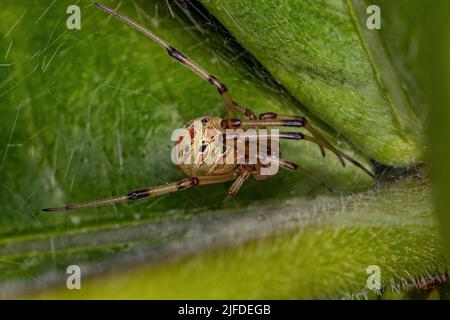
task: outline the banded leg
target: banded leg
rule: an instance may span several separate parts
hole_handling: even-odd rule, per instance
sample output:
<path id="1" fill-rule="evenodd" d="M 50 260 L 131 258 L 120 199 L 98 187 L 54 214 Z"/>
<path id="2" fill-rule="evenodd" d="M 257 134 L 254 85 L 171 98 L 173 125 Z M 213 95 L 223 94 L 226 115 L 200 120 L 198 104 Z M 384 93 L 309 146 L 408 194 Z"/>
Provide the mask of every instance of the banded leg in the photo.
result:
<path id="1" fill-rule="evenodd" d="M 301 140 L 305 139 L 305 135 L 299 132 L 279 132 L 278 134 L 270 133 L 271 132 L 265 133 L 259 133 L 261 132 L 253 133 L 245 133 L 242 135 L 238 132 L 234 132 L 230 133 L 224 133 L 223 136 L 223 141 L 230 140 L 243 139 L 243 138 L 251 140 L 251 139 L 256 140 L 259 138 L 272 139 L 279 138 L 277 139 L 296 140 Z"/>
<path id="2" fill-rule="evenodd" d="M 259 115 L 259 119 L 277 119 L 290 120 L 288 119 L 300 120 L 304 122 L 304 128 L 311 132 L 312 135 L 325 143 L 329 144 L 327 140 L 309 123 L 305 117 L 295 116 L 287 116 L 279 115 L 273 112 L 268 112 Z M 323 157 L 325 157 L 325 151 L 323 147 L 319 146 L 320 149 Z M 345 166 L 345 161 L 344 163 L 341 157 L 340 159 L 342 164 Z"/>
<path id="3" fill-rule="evenodd" d="M 280 159 L 279 162 L 279 166 L 282 168 L 293 171 L 296 171 L 306 175 L 318 184 L 325 188 L 330 192 L 334 192 L 333 189 L 326 184 L 319 178 L 312 174 L 306 170 L 300 167 L 296 164 L 292 162 L 286 160 Z"/>
<path id="4" fill-rule="evenodd" d="M 315 138 L 320 141 L 324 144 L 328 146 L 330 150 L 335 148 L 309 123 L 305 117 L 293 116 L 278 115 L 278 114 L 271 112 L 267 112 L 269 113 L 264 113 L 259 116 L 260 119 L 272 119 L 295 120 L 299 120 L 304 121 L 304 128 L 310 132 L 313 136 Z M 348 160 L 353 163 L 354 162 L 344 155 L 339 155 L 334 152 L 340 160 L 343 166 L 345 166 L 344 157 Z M 323 146 L 319 145 L 323 156 L 325 156 L 325 151 Z M 370 176 L 374 177 L 371 173 Z"/>
<path id="5" fill-rule="evenodd" d="M 342 164 L 343 158 L 348 158 L 351 162 L 355 161 L 356 164 L 359 168 L 359 163 L 346 155 L 342 152 L 335 148 L 330 144 L 322 141 L 313 137 L 310 137 L 299 132 L 279 132 L 277 135 L 273 133 L 257 133 L 253 134 L 245 133 L 242 137 L 238 131 L 233 133 L 223 133 L 223 140 L 230 139 L 228 140 L 241 138 L 252 139 L 265 138 L 267 139 L 274 138 L 292 140 L 305 140 L 313 142 L 320 146 L 322 148 L 326 148 L 333 152 L 340 159 Z"/>
<path id="6" fill-rule="evenodd" d="M 122 195 L 100 200 L 91 201 L 91 202 L 62 206 L 64 207 L 48 208 L 42 210 L 48 212 L 68 211 L 78 209 L 98 207 L 100 206 L 109 205 L 120 202 L 137 200 L 149 197 L 155 197 L 178 191 L 184 190 L 193 186 L 200 186 L 225 182 L 236 179 L 237 174 L 233 172 L 228 174 L 219 176 L 195 177 L 184 179 L 178 182 L 171 183 L 164 185 L 153 187 L 132 191 L 126 195 Z"/>
<path id="7" fill-rule="evenodd" d="M 221 125 L 222 129 L 235 128 L 251 128 L 274 127 L 285 127 L 306 128 L 306 119 L 299 117 L 300 118 L 282 119 L 267 119 L 250 120 L 228 119 L 222 120 Z M 319 138 L 312 136 L 308 136 L 301 133 L 287 132 L 278 134 L 280 139 L 307 140 L 315 143 L 324 149 L 328 149 L 336 155 L 344 167 L 345 165 L 344 158 L 365 172 L 374 179 L 375 177 L 371 172 L 360 163 L 343 152 L 334 147 L 323 138 Z M 308 126 L 308 131 L 312 127 Z"/>
<path id="8" fill-rule="evenodd" d="M 235 109 L 244 115 L 249 119 L 252 120 L 256 120 L 257 118 L 257 117 L 253 111 L 249 109 L 244 107 L 238 103 L 239 102 L 233 101 Z"/>
<path id="9" fill-rule="evenodd" d="M 235 119 L 223 120 L 222 125 L 223 128 L 248 128 L 252 126 L 257 126 L 261 127 L 265 126 L 270 127 L 274 126 L 287 127 L 291 127 L 304 128 L 311 132 L 311 134 L 319 140 L 321 140 L 325 144 L 332 146 L 320 133 L 311 126 L 305 117 L 287 116 L 281 116 L 275 113 L 271 112 L 267 112 L 260 115 L 258 120 L 251 119 L 250 121 L 242 120 Z M 344 167 L 346 165 L 341 156 L 337 155 L 341 162 Z M 319 145 L 322 155 L 325 156 L 325 151 L 323 147 Z"/>
<path id="10" fill-rule="evenodd" d="M 264 162 L 265 162 L 269 161 L 278 163 L 279 167 L 289 170 L 294 171 L 296 171 L 304 174 L 320 185 L 326 189 L 331 192 L 335 192 L 332 189 L 319 178 L 307 171 L 307 170 L 300 167 L 296 164 L 292 162 L 282 159 L 271 157 L 265 156 L 261 154 L 257 156 L 260 157 L 258 158 Z"/>
<path id="11" fill-rule="evenodd" d="M 228 193 L 223 202 L 224 204 L 228 201 L 235 197 L 245 181 L 252 175 L 252 171 L 244 169 L 240 176 L 236 179 L 230 188 L 229 187 Z"/>
<path id="12" fill-rule="evenodd" d="M 188 57 L 151 31 L 124 15 L 102 4 L 96 2 L 95 5 L 104 11 L 112 15 L 136 29 L 165 49 L 170 56 L 194 72 L 203 79 L 207 81 L 211 84 L 216 87 L 224 102 L 226 110 L 231 117 L 234 117 L 235 113 L 235 108 L 231 97 L 225 84 L 221 82 L 218 78 L 208 72 L 193 60 Z"/>
<path id="13" fill-rule="evenodd" d="M 261 119 L 251 119 L 247 120 L 233 119 L 225 119 L 221 121 L 221 125 L 222 129 L 234 129 L 241 128 L 245 129 L 250 128 L 273 127 L 284 127 L 305 128 L 305 121 L 298 119 L 285 119 L 287 120 L 279 119 L 267 119 L 269 120 Z"/>
<path id="14" fill-rule="evenodd" d="M 281 132 L 277 135 L 279 139 L 298 140 L 303 140 L 310 141 L 317 144 L 322 148 L 327 149 L 334 153 L 341 161 L 342 164 L 344 158 L 345 159 L 354 165 L 362 170 L 371 177 L 375 179 L 376 178 L 373 173 L 372 173 L 359 162 L 336 148 L 330 144 L 319 139 L 314 137 L 308 136 L 298 132 Z"/>

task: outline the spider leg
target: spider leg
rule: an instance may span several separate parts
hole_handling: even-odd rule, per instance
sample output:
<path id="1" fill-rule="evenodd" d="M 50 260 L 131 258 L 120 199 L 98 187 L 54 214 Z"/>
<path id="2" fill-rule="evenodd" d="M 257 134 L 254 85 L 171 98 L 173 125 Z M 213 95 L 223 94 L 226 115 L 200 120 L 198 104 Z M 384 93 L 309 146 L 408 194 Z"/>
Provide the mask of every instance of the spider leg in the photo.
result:
<path id="1" fill-rule="evenodd" d="M 42 210 L 48 212 L 68 211 L 77 209 L 90 208 L 113 204 L 118 202 L 131 201 L 137 200 L 149 197 L 155 197 L 178 191 L 184 190 L 193 186 L 199 186 L 220 183 L 236 179 L 236 172 L 232 172 L 226 175 L 216 176 L 194 177 L 181 180 L 177 182 L 171 183 L 164 185 L 153 187 L 132 191 L 126 195 L 122 195 L 100 200 L 77 204 L 62 206 L 64 207 L 48 208 Z"/>
<path id="2" fill-rule="evenodd" d="M 244 137 L 247 139 L 256 139 L 261 138 L 272 139 L 279 138 L 277 139 L 296 140 L 303 140 L 305 136 L 305 135 L 299 132 L 280 132 L 276 134 L 272 133 L 259 133 L 261 132 L 255 133 L 244 133 L 242 137 L 239 132 L 234 132 L 230 133 L 224 133 L 223 136 L 223 141 L 235 139 L 233 140 L 239 139 Z"/>
<path id="3" fill-rule="evenodd" d="M 307 123 L 305 118 L 299 117 L 300 118 L 280 119 L 265 119 L 251 120 L 229 119 L 222 120 L 221 125 L 222 129 L 235 128 L 250 128 L 273 127 L 285 127 L 306 128 Z M 299 133 L 290 133 L 280 133 L 278 138 L 282 139 L 305 140 L 313 142 L 320 146 L 321 148 L 330 150 L 335 154 L 344 166 L 345 166 L 344 158 L 350 162 L 365 172 L 374 179 L 375 177 L 371 172 L 360 163 L 346 154 L 334 147 L 323 138 L 312 137 Z M 311 129 L 311 126 L 307 127 Z"/>
<path id="4" fill-rule="evenodd" d="M 272 176 L 266 175 L 262 175 L 261 172 L 261 168 L 264 167 L 261 163 L 257 163 L 255 166 L 257 171 L 252 174 L 254 179 L 260 181 L 265 180 L 271 177 Z"/>
<path id="5" fill-rule="evenodd" d="M 322 146 L 323 148 L 328 149 L 341 159 L 342 158 L 343 158 L 350 162 L 354 165 L 362 170 L 375 180 L 375 175 L 366 168 L 359 162 L 333 146 L 331 144 L 323 142 L 323 141 L 316 138 L 305 135 L 304 136 L 304 140 L 310 141 Z"/>
<path id="6" fill-rule="evenodd" d="M 366 168 L 359 162 L 336 148 L 330 144 L 316 138 L 297 132 L 281 132 L 277 135 L 279 135 L 279 139 L 302 140 L 310 141 L 315 143 L 323 148 L 327 149 L 334 153 L 340 160 L 345 159 L 350 162 L 354 165 L 362 170 L 371 177 L 375 179 L 375 175 Z"/>
<path id="7" fill-rule="evenodd" d="M 235 101 L 233 101 L 235 109 L 244 115 L 249 119 L 252 120 L 256 120 L 257 118 L 257 117 L 253 111 L 249 109 L 244 107 L 237 102 Z"/>
<path id="8" fill-rule="evenodd" d="M 259 115 L 259 118 L 267 120 L 268 119 L 272 119 L 295 120 L 300 120 L 304 122 L 304 128 L 308 130 L 316 139 L 321 141 L 322 143 L 327 145 L 332 148 L 334 147 L 327 141 L 325 137 L 318 132 L 307 120 L 305 117 L 293 116 L 278 115 L 278 114 L 272 112 L 268 112 Z M 338 154 L 336 154 L 340 160 L 342 165 L 345 166 L 345 162 L 342 156 Z M 319 145 L 320 151 L 321 149 L 322 156 L 325 156 L 325 150 L 323 146 Z"/>
<path id="9" fill-rule="evenodd" d="M 326 189 L 330 192 L 334 192 L 332 188 L 330 187 L 319 178 L 296 164 L 287 160 L 279 159 L 278 161 L 280 167 L 288 170 L 295 171 L 299 172 L 304 174 L 320 185 Z"/>
<path id="10" fill-rule="evenodd" d="M 235 197 L 239 190 L 242 186 L 245 181 L 252 175 L 252 171 L 251 170 L 243 169 L 242 173 L 241 173 L 231 186 L 228 191 L 228 193 L 223 202 L 223 204 Z"/>
<path id="11" fill-rule="evenodd" d="M 225 84 L 194 61 L 172 46 L 164 40 L 154 33 L 126 16 L 102 4 L 95 2 L 95 5 L 104 11 L 116 17 L 139 31 L 165 49 L 170 56 L 194 72 L 203 79 L 207 81 L 211 84 L 216 87 L 224 102 L 226 110 L 231 117 L 234 117 L 235 113 L 235 106 Z"/>
<path id="12" fill-rule="evenodd" d="M 295 119 L 304 121 L 304 127 L 309 131 L 310 131 L 313 136 L 321 140 L 325 143 L 329 144 L 327 140 L 309 123 L 305 117 L 295 116 L 289 116 L 279 115 L 273 112 L 266 112 L 268 113 L 263 113 L 259 115 L 259 119 L 284 119 L 286 120 L 291 119 Z M 325 151 L 323 147 L 319 145 L 319 147 L 321 151 L 323 157 L 325 157 Z M 345 166 L 345 163 L 341 157 L 340 159 L 342 164 Z"/>
<path id="13" fill-rule="evenodd" d="M 267 160 L 278 163 L 279 167 L 292 171 L 296 171 L 301 173 L 307 176 L 320 185 L 326 189 L 331 192 L 334 192 L 332 188 L 330 187 L 324 182 L 319 178 L 309 172 L 305 169 L 302 168 L 296 164 L 292 162 L 282 159 L 275 157 L 263 156 L 265 155 L 261 154 L 257 156 L 261 160 L 267 162 Z"/>
<path id="14" fill-rule="evenodd" d="M 302 119 L 258 119 L 242 120 L 232 118 L 234 119 L 225 119 L 221 121 L 221 125 L 222 129 L 252 128 L 271 127 L 286 127 L 305 128 L 305 121 Z"/>

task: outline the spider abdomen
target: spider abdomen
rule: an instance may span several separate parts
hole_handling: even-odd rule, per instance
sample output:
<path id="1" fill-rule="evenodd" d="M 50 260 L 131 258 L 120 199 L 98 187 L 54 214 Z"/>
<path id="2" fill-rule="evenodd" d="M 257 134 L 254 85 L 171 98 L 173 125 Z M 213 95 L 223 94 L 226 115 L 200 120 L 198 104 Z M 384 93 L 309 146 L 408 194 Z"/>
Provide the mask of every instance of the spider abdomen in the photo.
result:
<path id="1" fill-rule="evenodd" d="M 191 121 L 185 126 L 184 135 L 182 132 L 176 143 L 179 168 L 188 175 L 196 177 L 201 176 L 209 176 L 226 174 L 236 169 L 237 165 L 234 155 L 234 148 L 227 146 L 223 138 L 221 126 L 222 119 L 217 117 L 209 116 L 204 116 Z M 228 161 L 226 157 L 231 155 Z"/>

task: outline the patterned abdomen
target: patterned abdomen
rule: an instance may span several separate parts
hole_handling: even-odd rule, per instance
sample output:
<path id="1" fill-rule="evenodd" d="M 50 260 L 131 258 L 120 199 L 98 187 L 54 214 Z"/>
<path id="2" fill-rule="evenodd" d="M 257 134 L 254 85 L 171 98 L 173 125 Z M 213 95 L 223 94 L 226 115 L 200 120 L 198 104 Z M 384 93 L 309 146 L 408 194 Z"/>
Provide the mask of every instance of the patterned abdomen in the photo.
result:
<path id="1" fill-rule="evenodd" d="M 230 172 L 237 167 L 234 161 L 227 164 L 226 156 L 234 152 L 234 148 L 230 147 L 227 148 L 223 138 L 220 124 L 222 119 L 210 116 L 205 116 L 193 120 L 186 125 L 186 129 L 184 134 L 180 134 L 180 136 L 176 143 L 179 166 L 183 172 L 190 176 L 198 177 L 203 176 L 222 175 Z"/>

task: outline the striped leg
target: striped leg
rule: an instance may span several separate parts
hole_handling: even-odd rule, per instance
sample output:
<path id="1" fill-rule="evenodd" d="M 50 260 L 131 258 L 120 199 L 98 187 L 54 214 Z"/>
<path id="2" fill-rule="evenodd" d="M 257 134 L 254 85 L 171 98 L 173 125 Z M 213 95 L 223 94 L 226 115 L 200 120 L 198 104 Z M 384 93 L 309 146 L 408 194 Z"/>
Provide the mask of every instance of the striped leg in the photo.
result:
<path id="1" fill-rule="evenodd" d="M 229 189 L 226 197 L 223 202 L 224 203 L 225 203 L 235 197 L 245 181 L 253 174 L 250 170 L 246 170 L 244 169 L 240 176 L 237 178 Z"/>
<path id="2" fill-rule="evenodd" d="M 279 167 L 292 171 L 296 171 L 306 175 L 318 184 L 325 188 L 326 189 L 331 192 L 334 192 L 332 188 L 330 187 L 324 182 L 319 178 L 307 171 L 307 170 L 300 167 L 296 164 L 292 162 L 274 157 L 270 157 L 259 153 L 258 157 L 263 163 L 267 163 L 268 161 L 277 163 Z M 261 176 L 258 172 L 257 177 L 262 180 L 264 176 Z"/>
<path id="3" fill-rule="evenodd" d="M 236 179 L 237 174 L 233 172 L 228 174 L 220 176 L 194 177 L 181 180 L 181 181 L 159 186 L 142 189 L 133 191 L 126 195 L 122 195 L 110 198 L 83 203 L 80 204 L 68 205 L 61 207 L 43 209 L 43 211 L 50 212 L 67 211 L 86 208 L 90 208 L 113 204 L 120 202 L 137 200 L 149 197 L 155 197 L 178 191 L 184 190 L 193 186 L 200 186 L 225 182 Z"/>
<path id="4" fill-rule="evenodd" d="M 258 120 L 252 118 L 248 120 L 230 119 L 222 121 L 222 128 L 240 128 L 263 127 L 287 127 L 304 128 L 311 132 L 313 136 L 320 140 L 325 144 L 331 145 L 322 135 L 310 125 L 305 117 L 284 116 L 280 116 L 272 112 L 268 112 L 260 115 Z M 325 151 L 323 147 L 319 145 L 322 155 L 325 156 Z M 345 163 L 342 158 L 338 156 L 344 167 Z"/>
<path id="5" fill-rule="evenodd" d="M 305 117 L 293 116 L 287 116 L 279 115 L 273 112 L 268 112 L 259 115 L 259 119 L 273 119 L 294 120 L 299 120 L 303 122 L 304 122 L 304 128 L 311 132 L 312 135 L 325 143 L 329 144 L 327 140 L 316 130 L 315 130 Z M 325 157 L 325 151 L 323 147 L 319 145 L 319 147 L 321 151 L 323 157 Z M 342 159 L 341 157 L 340 159 L 342 164 L 345 166 L 345 164 Z"/>
<path id="6" fill-rule="evenodd" d="M 308 124 L 306 119 L 302 117 L 295 118 L 294 116 L 290 118 L 264 119 L 251 120 L 229 119 L 222 120 L 221 125 L 222 129 L 237 128 L 247 129 L 251 128 L 286 127 L 304 128 L 311 132 L 313 136 L 305 135 L 301 133 L 286 132 L 278 134 L 280 139 L 305 140 L 313 142 L 323 149 L 328 149 L 336 155 L 344 167 L 345 165 L 344 158 L 365 172 L 374 179 L 375 177 L 371 172 L 360 163 L 335 147 L 325 140 L 312 126 Z M 268 113 L 265 115 L 273 115 L 273 113 Z"/>
<path id="7" fill-rule="evenodd" d="M 296 164 L 292 162 L 286 160 L 280 159 L 279 161 L 279 165 L 280 167 L 288 170 L 295 171 L 299 172 L 307 176 L 330 192 L 334 192 L 333 189 L 326 184 L 319 178 L 312 174 L 306 170 L 300 167 Z"/>
<path id="8" fill-rule="evenodd" d="M 202 67 L 194 61 L 172 46 L 154 33 L 122 14 L 102 4 L 96 2 L 95 5 L 104 11 L 112 15 L 136 29 L 165 49 L 170 56 L 194 72 L 203 79 L 207 81 L 211 84 L 216 87 L 224 102 L 226 110 L 231 118 L 235 116 L 235 106 L 225 84 L 221 82 L 218 78 L 208 72 Z"/>
<path id="9" fill-rule="evenodd" d="M 234 106 L 237 111 L 244 115 L 249 119 L 252 120 L 256 120 L 257 118 L 257 117 L 252 110 L 249 109 L 244 107 L 238 103 L 239 102 L 234 101 Z"/>

